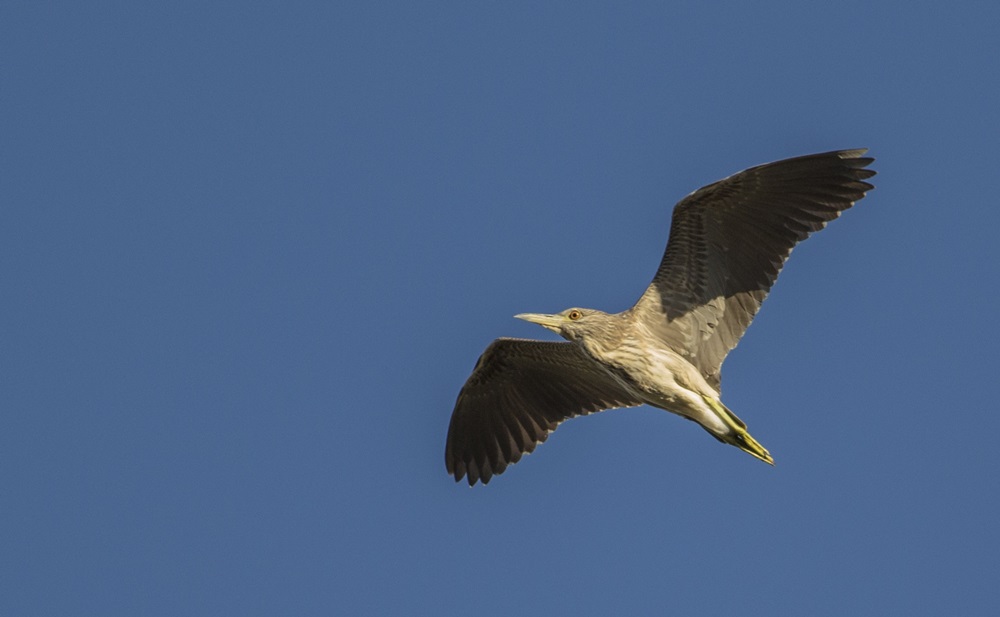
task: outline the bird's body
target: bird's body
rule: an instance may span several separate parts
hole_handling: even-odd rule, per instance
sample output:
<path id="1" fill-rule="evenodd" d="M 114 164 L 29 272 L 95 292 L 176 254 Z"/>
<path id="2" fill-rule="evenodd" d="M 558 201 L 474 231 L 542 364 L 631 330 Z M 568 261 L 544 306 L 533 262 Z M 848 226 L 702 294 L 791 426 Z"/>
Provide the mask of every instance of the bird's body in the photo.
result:
<path id="1" fill-rule="evenodd" d="M 641 321 L 622 314 L 610 315 L 597 310 L 573 308 L 555 316 L 536 314 L 522 314 L 517 317 L 557 331 L 580 347 L 586 358 L 594 363 L 596 371 L 605 371 L 632 400 L 671 412 L 696 422 L 721 441 L 735 445 L 761 460 L 773 464 L 770 454 L 746 432 L 746 425 L 721 403 L 719 391 L 711 385 L 694 365 L 672 349 L 662 346 Z M 606 336 L 589 335 L 587 331 L 561 330 L 560 322 L 563 317 L 571 322 L 587 320 L 591 331 L 598 327 Z M 578 320 L 571 319 L 577 314 L 581 315 Z"/>
<path id="2" fill-rule="evenodd" d="M 720 394 L 708 384 L 698 370 L 680 355 L 670 349 L 654 343 L 655 339 L 643 330 L 641 322 L 623 320 L 617 315 L 608 315 L 589 310 L 586 318 L 620 321 L 625 324 L 619 337 L 610 345 L 603 339 L 593 337 L 581 338 L 579 343 L 588 357 L 612 376 L 637 400 L 649 405 L 670 411 L 693 420 L 720 433 L 725 432 L 725 427 L 706 406 L 703 397 L 719 398 Z M 521 315 L 522 319 L 538 322 L 538 317 Z"/>
<path id="3" fill-rule="evenodd" d="M 553 330 L 569 342 L 561 343 L 498 338 L 483 354 L 459 395 L 448 432 L 446 467 L 456 480 L 487 481 L 536 447 L 565 419 L 611 408 L 648 404 L 693 420 L 719 440 L 735 446 L 761 460 L 773 464 L 770 454 L 748 434 L 745 424 L 720 401 L 721 365 L 757 312 L 794 245 L 835 218 L 873 187 L 862 180 L 875 175 L 861 149 L 800 157 L 755 167 L 693 192 L 676 206 L 666 251 L 653 282 L 633 307 L 618 314 L 574 307 L 557 314 L 523 314 L 516 316 Z"/>

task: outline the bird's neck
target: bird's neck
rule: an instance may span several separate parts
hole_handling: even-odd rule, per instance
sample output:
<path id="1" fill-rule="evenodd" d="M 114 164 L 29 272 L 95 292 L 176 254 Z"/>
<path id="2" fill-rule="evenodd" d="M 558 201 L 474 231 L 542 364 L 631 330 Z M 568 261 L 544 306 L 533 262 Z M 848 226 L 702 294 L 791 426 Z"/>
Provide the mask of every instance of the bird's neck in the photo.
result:
<path id="1" fill-rule="evenodd" d="M 609 327 L 600 332 L 600 336 L 587 336 L 577 341 L 589 355 L 598 360 L 603 360 L 615 354 L 616 350 L 620 348 L 623 343 L 631 333 L 630 328 L 622 328 L 620 324 L 611 324 L 619 327 Z"/>

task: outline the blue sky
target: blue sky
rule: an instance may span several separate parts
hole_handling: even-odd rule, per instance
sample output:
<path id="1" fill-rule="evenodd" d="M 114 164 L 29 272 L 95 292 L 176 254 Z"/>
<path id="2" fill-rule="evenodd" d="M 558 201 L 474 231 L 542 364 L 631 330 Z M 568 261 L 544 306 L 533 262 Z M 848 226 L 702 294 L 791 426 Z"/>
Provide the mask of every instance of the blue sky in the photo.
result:
<path id="1" fill-rule="evenodd" d="M 0 613 L 7 615 L 652 614 L 725 615 L 747 610 L 770 615 L 987 614 L 995 610 L 998 540 L 996 321 L 998 294 L 996 151 L 1000 138 L 1000 7 L 995 3 L 469 3 L 7 3 L 0 10 L 0 277 L 4 291 L 0 307 Z M 796 251 L 758 318 L 724 367 L 724 399 L 777 459 L 774 469 L 719 443 L 693 424 L 647 407 L 567 422 L 546 444 L 486 487 L 458 485 L 444 472 L 443 446 L 454 399 L 482 350 L 495 336 L 552 337 L 511 315 L 583 305 L 615 312 L 628 307 L 647 285 L 661 256 L 674 203 L 693 189 L 754 164 L 810 152 L 869 146 L 879 173 L 869 197 Z"/>

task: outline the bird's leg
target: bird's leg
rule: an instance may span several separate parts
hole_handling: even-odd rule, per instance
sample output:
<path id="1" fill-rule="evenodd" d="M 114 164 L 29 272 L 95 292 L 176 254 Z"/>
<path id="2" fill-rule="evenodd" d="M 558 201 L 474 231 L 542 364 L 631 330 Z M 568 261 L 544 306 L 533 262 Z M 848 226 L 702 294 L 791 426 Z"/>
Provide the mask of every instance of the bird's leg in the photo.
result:
<path id="1" fill-rule="evenodd" d="M 730 432 L 721 435 L 713 434 L 721 441 L 728 443 L 769 464 L 774 465 L 774 460 L 767 450 L 752 437 L 746 429 L 746 424 L 724 405 L 719 401 L 708 396 L 702 395 L 704 400 L 724 423 L 730 428 Z"/>

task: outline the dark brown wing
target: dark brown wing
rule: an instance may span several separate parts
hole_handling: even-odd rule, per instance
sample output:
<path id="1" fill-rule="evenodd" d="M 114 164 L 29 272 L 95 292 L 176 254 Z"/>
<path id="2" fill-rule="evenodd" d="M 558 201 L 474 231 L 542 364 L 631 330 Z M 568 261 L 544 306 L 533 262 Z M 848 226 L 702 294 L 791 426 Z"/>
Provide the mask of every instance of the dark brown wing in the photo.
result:
<path id="1" fill-rule="evenodd" d="M 794 158 L 754 167 L 702 188 L 689 195 L 675 206 L 667 248 L 653 282 L 631 311 L 669 347 L 688 358 L 717 390 L 720 386 L 722 361 L 742 336 L 764 300 L 794 246 L 860 200 L 874 186 L 864 181 L 876 173 L 865 168 L 875 159 L 864 157 L 865 149 L 830 152 Z"/>
<path id="2" fill-rule="evenodd" d="M 485 484 L 542 442 L 566 419 L 611 408 L 640 405 L 609 375 L 572 343 L 501 338 L 496 340 L 485 350 L 458 397 L 449 427 L 445 457 L 447 471 L 458 481 L 467 476 L 470 487 L 480 480 Z"/>

